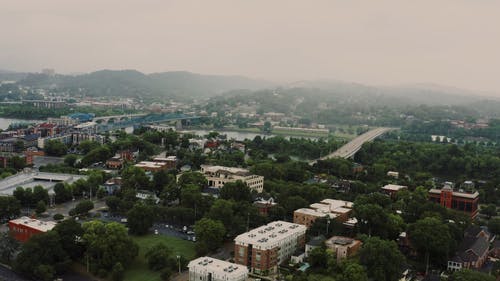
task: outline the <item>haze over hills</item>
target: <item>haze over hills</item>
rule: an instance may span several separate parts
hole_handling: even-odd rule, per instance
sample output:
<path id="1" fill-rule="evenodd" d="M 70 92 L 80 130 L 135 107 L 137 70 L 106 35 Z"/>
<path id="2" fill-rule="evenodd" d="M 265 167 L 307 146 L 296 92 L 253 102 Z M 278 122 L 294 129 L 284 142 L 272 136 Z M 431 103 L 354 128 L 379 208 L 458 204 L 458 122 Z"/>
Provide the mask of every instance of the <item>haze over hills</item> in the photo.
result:
<path id="1" fill-rule="evenodd" d="M 74 94 L 84 94 L 90 96 L 157 97 L 186 98 L 215 96 L 225 92 L 243 89 L 252 91 L 264 89 L 283 88 L 321 89 L 322 95 L 329 94 L 357 98 L 368 95 L 372 97 L 394 98 L 399 103 L 454 105 L 466 104 L 486 99 L 499 100 L 490 93 L 478 92 L 434 84 L 424 83 L 389 86 L 375 86 L 335 80 L 306 80 L 283 84 L 240 76 L 216 75 L 208 75 L 193 73 L 185 71 L 173 71 L 147 74 L 134 70 L 102 70 L 84 74 L 70 75 L 61 74 L 49 75 L 38 73 L 29 73 L 0 70 L 0 80 L 17 81 L 18 85 L 65 90 Z"/>

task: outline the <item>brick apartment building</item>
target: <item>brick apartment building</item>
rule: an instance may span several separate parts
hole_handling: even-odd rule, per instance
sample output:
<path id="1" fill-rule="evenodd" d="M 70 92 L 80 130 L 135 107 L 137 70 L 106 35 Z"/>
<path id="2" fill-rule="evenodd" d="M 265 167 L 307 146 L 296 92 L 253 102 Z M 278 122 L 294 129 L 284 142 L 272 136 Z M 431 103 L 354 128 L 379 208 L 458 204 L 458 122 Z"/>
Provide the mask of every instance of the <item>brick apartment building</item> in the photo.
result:
<path id="1" fill-rule="evenodd" d="M 479 192 L 470 193 L 461 191 L 454 191 L 450 185 L 446 184 L 442 189 L 433 189 L 429 190 L 429 200 L 433 202 L 437 203 L 447 208 L 456 210 L 464 212 L 470 215 L 473 219 L 477 216 L 478 212 Z"/>
<path id="2" fill-rule="evenodd" d="M 287 260 L 293 255 L 295 251 L 304 247 L 305 243 L 306 226 L 282 221 L 275 221 L 265 225 L 254 229 L 240 235 L 235 238 L 235 263 L 247 266 L 251 273 L 266 275 L 275 273 L 278 265 Z"/>
<path id="3" fill-rule="evenodd" d="M 362 242 L 358 240 L 347 237 L 339 236 L 334 236 L 326 240 L 325 244 L 328 249 L 332 250 L 336 258 L 338 263 L 343 259 L 350 257 L 356 254 L 360 248 L 362 244 Z"/>
<path id="4" fill-rule="evenodd" d="M 353 203 L 348 201 L 339 200 L 333 199 L 325 199 L 320 202 L 311 204 L 309 208 L 302 208 L 294 211 L 294 217 L 293 222 L 295 223 L 304 225 L 309 228 L 318 218 L 322 218 L 326 217 L 331 219 L 335 219 L 341 222 L 346 222 L 352 212 Z"/>
<path id="5" fill-rule="evenodd" d="M 21 242 L 25 242 L 34 235 L 52 230 L 56 226 L 56 222 L 51 221 L 47 221 L 47 222 L 29 218 L 27 217 L 23 217 L 16 219 L 9 221 L 9 229 L 15 239 Z"/>

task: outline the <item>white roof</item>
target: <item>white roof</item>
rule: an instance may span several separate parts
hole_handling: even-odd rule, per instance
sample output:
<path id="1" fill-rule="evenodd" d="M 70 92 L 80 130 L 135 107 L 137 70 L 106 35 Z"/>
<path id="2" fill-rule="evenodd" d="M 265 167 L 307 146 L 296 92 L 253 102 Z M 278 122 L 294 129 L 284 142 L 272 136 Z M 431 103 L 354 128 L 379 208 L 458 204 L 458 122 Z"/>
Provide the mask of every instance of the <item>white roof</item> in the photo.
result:
<path id="1" fill-rule="evenodd" d="M 248 267 L 209 257 L 201 257 L 196 259 L 189 262 L 188 267 L 190 271 L 198 272 L 205 271 L 214 275 L 222 276 L 226 277 L 225 280 L 235 280 L 243 275 L 248 275 Z"/>
<path id="2" fill-rule="evenodd" d="M 232 174 L 241 173 L 249 173 L 249 171 L 248 169 L 232 167 L 218 166 L 205 165 L 201 165 L 202 169 L 206 172 L 210 172 L 214 173 L 222 170 L 228 172 Z"/>
<path id="3" fill-rule="evenodd" d="M 332 219 L 338 216 L 338 215 L 332 213 L 326 212 L 324 212 L 308 208 L 302 208 L 294 211 L 295 214 L 295 212 L 318 217 L 324 217 L 328 215 Z"/>
<path id="4" fill-rule="evenodd" d="M 250 231 L 237 236 L 234 241 L 238 244 L 246 245 L 251 244 L 255 247 L 262 249 L 270 249 L 276 247 L 281 241 L 285 240 L 289 237 L 305 234 L 306 230 L 306 226 L 298 224 L 282 221 L 275 221 L 268 224 L 254 229 Z"/>
<path id="5" fill-rule="evenodd" d="M 165 164 L 165 163 L 158 162 L 146 161 L 142 161 L 136 164 L 135 165 L 135 166 L 141 168 L 141 167 L 156 168 L 160 168 L 166 165 Z"/>
<path id="6" fill-rule="evenodd" d="M 53 221 L 41 221 L 36 219 L 32 219 L 28 217 L 20 217 L 22 218 L 15 219 L 10 221 L 10 223 L 27 226 L 27 227 L 38 230 L 42 232 L 46 232 L 51 230 L 55 227 L 57 223 Z"/>
<path id="7" fill-rule="evenodd" d="M 343 207 L 352 208 L 353 204 L 353 202 L 341 200 L 333 199 L 325 199 L 320 202 L 320 203 L 325 204 L 329 204 L 333 210 L 334 209 L 336 208 Z"/>
<path id="8" fill-rule="evenodd" d="M 408 187 L 406 186 L 392 184 L 388 184 L 384 186 L 383 185 L 382 189 L 390 191 L 398 191 L 402 189 L 406 189 Z"/>

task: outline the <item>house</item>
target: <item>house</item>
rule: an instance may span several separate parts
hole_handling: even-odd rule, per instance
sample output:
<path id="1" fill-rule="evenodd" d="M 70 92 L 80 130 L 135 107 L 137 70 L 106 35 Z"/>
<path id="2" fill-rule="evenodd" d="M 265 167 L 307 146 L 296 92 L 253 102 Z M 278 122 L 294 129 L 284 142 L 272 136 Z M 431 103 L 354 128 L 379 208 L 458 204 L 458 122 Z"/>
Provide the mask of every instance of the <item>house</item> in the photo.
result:
<path id="1" fill-rule="evenodd" d="M 352 256 L 356 254 L 360 248 L 362 244 L 362 242 L 358 240 L 347 237 L 339 236 L 333 236 L 326 241 L 325 244 L 328 249 L 332 250 L 337 259 L 337 263 L 341 260 Z"/>
<path id="2" fill-rule="evenodd" d="M 136 198 L 143 200 L 151 200 L 156 204 L 157 204 L 161 201 L 160 200 L 156 195 L 155 193 L 147 190 L 138 190 L 136 194 Z"/>
<path id="3" fill-rule="evenodd" d="M 16 219 L 9 221 L 9 229 L 15 239 L 21 242 L 25 242 L 34 235 L 41 233 L 44 233 L 51 230 L 56 226 L 56 222 L 52 221 L 41 221 L 36 219 L 32 219 L 27 217 L 23 217 Z"/>
<path id="4" fill-rule="evenodd" d="M 452 259 L 448 261 L 448 270 L 455 271 L 465 269 L 480 269 L 488 258 L 491 234 L 483 227 L 477 226 L 471 226 L 464 231 L 464 238 L 455 255 Z"/>
<path id="5" fill-rule="evenodd" d="M 259 198 L 259 200 L 254 202 L 254 206 L 256 206 L 260 215 L 268 217 L 269 212 L 273 207 L 277 206 L 277 203 L 275 203 L 273 198 L 270 198 L 266 200 L 262 198 Z"/>
<path id="6" fill-rule="evenodd" d="M 312 250 L 319 248 L 324 245 L 326 238 L 322 235 L 312 238 L 310 241 L 306 243 L 305 248 L 305 257 L 308 257 Z"/>
<path id="7" fill-rule="evenodd" d="M 120 190 L 122 182 L 122 178 L 120 177 L 115 177 L 108 180 L 104 183 L 104 188 L 107 192 L 110 195 L 114 194 L 116 191 Z"/>

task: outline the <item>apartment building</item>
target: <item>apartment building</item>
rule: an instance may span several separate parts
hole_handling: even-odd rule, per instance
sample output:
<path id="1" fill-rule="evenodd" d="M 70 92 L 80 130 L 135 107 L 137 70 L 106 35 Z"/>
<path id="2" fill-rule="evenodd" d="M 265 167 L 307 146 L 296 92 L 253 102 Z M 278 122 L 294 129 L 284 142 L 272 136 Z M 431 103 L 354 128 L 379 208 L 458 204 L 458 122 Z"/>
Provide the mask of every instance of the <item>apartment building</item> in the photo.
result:
<path id="1" fill-rule="evenodd" d="M 341 222 L 346 222 L 352 212 L 353 203 L 348 201 L 339 200 L 333 199 L 325 199 L 320 202 L 311 204 L 309 208 L 302 208 L 294 211 L 294 223 L 305 225 L 308 229 L 318 218 L 324 218 L 335 219 Z"/>
<path id="2" fill-rule="evenodd" d="M 248 276 L 248 269 L 244 266 L 239 265 L 232 263 L 208 257 L 201 257 L 191 261 L 188 265 L 189 271 L 189 281 L 243 281 L 247 280 Z"/>
<path id="3" fill-rule="evenodd" d="M 240 235 L 235 238 L 235 263 L 247 266 L 252 273 L 266 275 L 275 273 L 279 264 L 288 260 L 294 253 L 297 249 L 303 249 L 305 242 L 306 227 L 303 225 L 281 221 L 275 221 L 265 225 L 254 229 Z"/>
<path id="4" fill-rule="evenodd" d="M 363 242 L 348 237 L 338 236 L 334 236 L 326 240 L 325 244 L 328 249 L 332 250 L 336 258 L 338 263 L 343 259 L 350 257 L 356 254 L 360 248 Z"/>
<path id="5" fill-rule="evenodd" d="M 208 182 L 208 185 L 214 187 L 218 188 L 222 188 L 226 183 L 231 182 L 235 182 L 239 180 L 246 184 L 250 189 L 260 193 L 263 191 L 264 181 L 264 176 L 255 175 L 251 174 L 249 170 L 241 168 L 219 166 L 201 165 L 201 173 L 204 175 Z"/>

